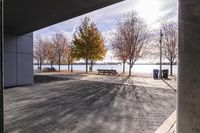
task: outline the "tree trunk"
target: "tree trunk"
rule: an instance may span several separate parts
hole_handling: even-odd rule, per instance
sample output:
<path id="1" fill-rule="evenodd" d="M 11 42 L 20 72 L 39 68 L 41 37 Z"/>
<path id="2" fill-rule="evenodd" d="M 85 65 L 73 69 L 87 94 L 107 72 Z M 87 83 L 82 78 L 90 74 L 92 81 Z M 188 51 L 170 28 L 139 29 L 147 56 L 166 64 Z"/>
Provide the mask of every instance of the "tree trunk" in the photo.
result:
<path id="1" fill-rule="evenodd" d="M 42 61 L 40 59 L 39 66 L 40 72 L 42 69 Z"/>
<path id="2" fill-rule="evenodd" d="M 39 60 L 37 60 L 37 65 L 39 70 L 40 65 Z"/>
<path id="3" fill-rule="evenodd" d="M 51 61 L 51 72 L 53 69 L 53 63 Z"/>
<path id="4" fill-rule="evenodd" d="M 59 73 L 60 71 L 61 60 L 59 56 L 59 63 L 58 61 L 59 67 Z"/>
<path id="5" fill-rule="evenodd" d="M 128 61 L 130 61 L 129 68 L 129 76 L 131 76 L 132 63 L 131 59 Z"/>
<path id="6" fill-rule="evenodd" d="M 68 72 L 70 69 L 70 61 L 68 59 Z"/>
<path id="7" fill-rule="evenodd" d="M 73 63 L 71 61 L 71 73 L 73 73 Z"/>
<path id="8" fill-rule="evenodd" d="M 91 61 L 90 68 L 91 73 L 93 70 L 93 61 Z"/>
<path id="9" fill-rule="evenodd" d="M 123 61 L 123 74 L 125 74 L 125 61 Z"/>
<path id="10" fill-rule="evenodd" d="M 170 76 L 172 76 L 173 72 L 173 62 L 170 62 Z"/>
<path id="11" fill-rule="evenodd" d="M 86 59 L 86 75 L 88 72 L 88 59 Z"/>

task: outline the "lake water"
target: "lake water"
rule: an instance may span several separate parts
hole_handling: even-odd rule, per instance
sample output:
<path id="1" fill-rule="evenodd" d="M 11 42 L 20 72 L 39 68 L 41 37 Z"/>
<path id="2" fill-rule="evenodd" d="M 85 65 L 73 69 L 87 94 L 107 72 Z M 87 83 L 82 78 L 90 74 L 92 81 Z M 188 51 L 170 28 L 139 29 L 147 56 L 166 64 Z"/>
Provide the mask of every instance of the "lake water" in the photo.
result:
<path id="1" fill-rule="evenodd" d="M 151 74 L 153 71 L 153 69 L 159 69 L 159 65 L 137 65 L 137 64 L 133 66 L 132 71 L 132 72 L 139 73 Z M 122 72 L 123 66 L 121 65 L 94 65 L 93 67 L 93 71 L 97 71 L 97 69 L 114 69 L 118 71 L 118 72 Z M 78 70 L 85 71 L 85 65 L 73 65 L 73 70 Z M 68 66 L 66 65 L 61 65 L 61 70 L 67 70 L 68 68 Z M 170 71 L 170 65 L 162 65 L 162 69 L 169 69 Z M 177 65 L 174 65 L 173 68 L 173 73 L 176 74 L 177 74 Z M 129 69 L 129 65 L 126 65 L 126 71 L 127 73 Z M 50 65 L 42 65 L 42 68 L 46 67 L 50 67 Z M 37 65 L 34 65 L 34 70 L 38 70 Z M 58 70 L 58 65 L 53 65 L 54 68 Z"/>

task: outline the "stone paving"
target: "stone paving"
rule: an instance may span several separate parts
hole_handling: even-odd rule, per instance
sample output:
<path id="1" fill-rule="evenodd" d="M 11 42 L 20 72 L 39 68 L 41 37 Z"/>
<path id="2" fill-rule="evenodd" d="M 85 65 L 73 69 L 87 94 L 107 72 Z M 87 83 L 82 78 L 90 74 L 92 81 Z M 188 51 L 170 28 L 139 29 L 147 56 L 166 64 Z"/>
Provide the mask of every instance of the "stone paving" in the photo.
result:
<path id="1" fill-rule="evenodd" d="M 79 80 L 68 80 L 45 83 L 38 83 L 31 86 L 16 87 L 5 90 L 5 132 L 8 133 L 153 133 L 171 114 L 175 109 L 176 94 L 173 89 L 160 80 L 155 81 L 147 78 L 132 78 L 113 76 L 95 76 L 93 77 L 89 76 Z M 155 87 L 148 82 L 152 82 L 156 83 Z"/>

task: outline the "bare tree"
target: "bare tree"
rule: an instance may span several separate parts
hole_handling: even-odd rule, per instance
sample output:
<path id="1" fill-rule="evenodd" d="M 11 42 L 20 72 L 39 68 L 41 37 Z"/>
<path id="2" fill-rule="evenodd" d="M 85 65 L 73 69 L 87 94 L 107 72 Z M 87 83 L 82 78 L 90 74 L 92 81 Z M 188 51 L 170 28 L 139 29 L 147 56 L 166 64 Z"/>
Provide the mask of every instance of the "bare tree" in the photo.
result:
<path id="1" fill-rule="evenodd" d="M 65 46 L 67 45 L 67 40 L 65 36 L 61 33 L 56 33 L 56 34 L 52 36 L 52 43 L 54 44 L 56 59 L 59 66 L 59 70 L 60 72 L 61 59 L 63 55 Z"/>
<path id="2" fill-rule="evenodd" d="M 70 69 L 70 47 L 68 43 L 68 41 L 64 46 L 63 51 L 62 58 L 61 56 L 61 61 L 63 64 L 67 64 L 68 66 L 68 72 Z"/>
<path id="3" fill-rule="evenodd" d="M 124 45 L 124 51 L 126 51 L 126 56 L 128 57 L 129 71 L 129 76 L 131 76 L 131 71 L 134 64 L 137 60 L 143 57 L 146 53 L 146 49 L 145 49 L 147 46 L 149 38 L 148 29 L 144 22 L 139 18 L 135 12 L 131 12 L 124 15 L 121 20 L 118 21 L 117 28 L 117 34 L 122 37 L 120 37 Z"/>
<path id="4" fill-rule="evenodd" d="M 122 61 L 123 65 L 123 75 L 125 72 L 125 64 L 128 58 L 128 54 L 126 50 L 126 43 L 124 41 L 123 36 L 118 30 L 118 32 L 113 34 L 114 36 L 112 40 L 111 41 L 111 49 L 113 50 L 114 54 L 114 55 L 117 59 Z"/>
<path id="5" fill-rule="evenodd" d="M 42 69 L 42 65 L 44 62 L 46 58 L 45 52 L 46 54 L 45 50 L 46 52 L 45 44 L 45 40 L 40 37 L 41 36 L 36 36 L 36 39 L 34 41 L 34 49 L 33 47 L 34 50 L 33 51 L 34 57 L 37 61 L 39 66 L 40 71 Z"/>
<path id="6" fill-rule="evenodd" d="M 64 63 L 66 61 L 68 65 L 68 71 L 72 70 L 70 71 L 73 72 L 73 63 L 75 60 L 73 58 L 72 53 L 72 49 L 70 43 L 67 43 L 67 45 L 65 45 L 63 52 L 63 58 L 64 62 L 63 60 Z M 71 70 L 70 68 L 71 65 Z"/>
<path id="7" fill-rule="evenodd" d="M 69 54 L 68 58 L 69 62 L 71 65 L 71 72 L 73 72 L 73 64 L 77 59 L 75 56 L 72 46 L 71 44 L 69 47 Z"/>
<path id="8" fill-rule="evenodd" d="M 55 46 L 53 42 L 47 39 L 45 41 L 46 55 L 46 59 L 51 65 L 51 70 L 53 68 L 53 64 L 55 64 L 57 59 L 56 58 L 56 53 Z"/>
<path id="9" fill-rule="evenodd" d="M 163 33 L 164 37 L 163 35 L 163 54 L 166 59 L 170 62 L 170 74 L 172 77 L 173 71 L 173 65 L 175 62 L 177 55 L 177 42 L 178 38 L 177 29 L 177 24 L 176 24 L 172 22 L 166 22 L 168 23 L 163 23 L 162 25 Z"/>

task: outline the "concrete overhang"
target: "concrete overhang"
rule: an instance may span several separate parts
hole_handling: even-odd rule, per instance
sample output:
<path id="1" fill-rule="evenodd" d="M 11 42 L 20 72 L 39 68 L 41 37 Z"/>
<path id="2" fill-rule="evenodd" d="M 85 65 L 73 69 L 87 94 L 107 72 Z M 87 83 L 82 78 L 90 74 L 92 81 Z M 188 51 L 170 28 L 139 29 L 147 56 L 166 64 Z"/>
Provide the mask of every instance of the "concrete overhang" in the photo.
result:
<path id="1" fill-rule="evenodd" d="M 124 1 L 122 0 L 4 0 L 5 18 L 4 20 L 5 32 L 19 35 L 24 34 L 52 25 L 83 14 L 87 13 L 91 11 L 99 9 L 121 1 Z"/>

